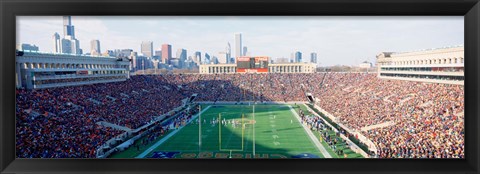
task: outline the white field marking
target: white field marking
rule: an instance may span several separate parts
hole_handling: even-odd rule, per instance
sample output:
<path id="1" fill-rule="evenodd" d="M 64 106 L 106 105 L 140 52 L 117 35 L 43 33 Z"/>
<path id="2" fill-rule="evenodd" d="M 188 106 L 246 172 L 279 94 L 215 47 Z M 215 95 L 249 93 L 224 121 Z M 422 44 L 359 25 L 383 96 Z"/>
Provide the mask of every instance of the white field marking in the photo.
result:
<path id="1" fill-rule="evenodd" d="M 136 157 L 134 158 L 143 158 L 147 155 L 152 151 L 162 144 L 174 135 L 184 127 L 190 123 L 192 119 L 193 120 L 197 118 L 195 117 L 198 117 L 198 115 L 204 112 L 210 108 L 211 106 L 210 104 L 208 107 L 203 110 L 198 114 L 194 115 L 194 116 L 190 121 L 185 124 L 185 126 L 182 126 L 177 129 L 173 131 L 169 134 L 163 138 L 158 141 L 153 145 Z"/>
<path id="2" fill-rule="evenodd" d="M 281 145 L 280 144 L 280 142 L 275 141 L 273 142 L 275 146 Z"/>
<path id="3" fill-rule="evenodd" d="M 301 119 L 297 113 L 294 110 L 291 106 L 287 106 L 291 109 L 290 110 L 301 125 L 303 126 L 304 130 L 316 146 L 317 148 L 322 154 L 325 158 L 332 158 L 330 154 L 326 151 L 325 147 L 323 147 L 319 141 L 315 136 L 308 128 L 305 124 L 301 124 Z"/>
<path id="4" fill-rule="evenodd" d="M 272 128 L 271 131 L 272 129 L 272 133 L 275 133 L 276 135 L 277 131 L 276 129 Z"/>

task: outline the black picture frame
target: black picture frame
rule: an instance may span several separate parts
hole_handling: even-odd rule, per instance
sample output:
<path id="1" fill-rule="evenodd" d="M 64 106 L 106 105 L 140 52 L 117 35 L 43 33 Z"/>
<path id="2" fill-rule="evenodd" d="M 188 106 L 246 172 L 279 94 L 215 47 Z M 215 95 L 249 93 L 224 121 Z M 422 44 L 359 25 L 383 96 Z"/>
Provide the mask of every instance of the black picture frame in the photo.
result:
<path id="1" fill-rule="evenodd" d="M 0 63 L 0 169 L 1 173 L 457 173 L 468 174 L 479 173 L 480 168 L 479 153 L 479 102 L 480 96 L 478 95 L 480 46 L 480 4 L 478 0 L 326 0 L 208 0 L 201 1 L 193 0 L 68 0 L 0 0 L 1 19 L 0 24 L 1 52 Z M 347 16 L 351 15 L 414 16 L 446 16 L 453 15 L 464 16 L 465 22 L 465 134 L 465 159 L 331 159 L 327 159 L 244 160 L 238 159 L 232 160 L 210 159 L 193 160 L 189 159 L 156 160 L 150 159 L 15 159 L 15 84 L 14 73 L 16 33 L 16 25 L 15 16 L 21 16 L 59 15 L 111 15 L 132 16 L 155 15 L 243 15 L 253 16 L 276 15 L 292 15 L 296 16 L 313 15 L 324 15 Z"/>

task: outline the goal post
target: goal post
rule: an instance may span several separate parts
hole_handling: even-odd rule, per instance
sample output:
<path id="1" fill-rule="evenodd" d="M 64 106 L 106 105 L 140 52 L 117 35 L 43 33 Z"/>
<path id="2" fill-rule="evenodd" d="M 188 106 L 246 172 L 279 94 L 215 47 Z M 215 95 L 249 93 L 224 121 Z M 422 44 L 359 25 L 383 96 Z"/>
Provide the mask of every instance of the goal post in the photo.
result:
<path id="1" fill-rule="evenodd" d="M 230 148 L 228 147 L 223 149 L 222 140 L 225 140 L 221 138 L 223 137 L 222 128 L 225 126 L 223 125 L 222 124 L 222 119 L 223 119 L 227 119 L 224 117 L 222 118 L 222 114 L 220 112 L 218 116 L 219 138 L 219 151 L 244 151 L 244 147 L 245 131 L 245 125 L 244 127 L 245 121 L 244 115 L 243 113 L 240 119 L 241 137 L 241 139 L 240 148 Z M 228 118 L 229 120 L 227 121 L 231 121 L 234 127 L 236 125 L 238 120 L 234 118 L 232 119 Z M 234 134 L 232 131 L 231 134 Z"/>

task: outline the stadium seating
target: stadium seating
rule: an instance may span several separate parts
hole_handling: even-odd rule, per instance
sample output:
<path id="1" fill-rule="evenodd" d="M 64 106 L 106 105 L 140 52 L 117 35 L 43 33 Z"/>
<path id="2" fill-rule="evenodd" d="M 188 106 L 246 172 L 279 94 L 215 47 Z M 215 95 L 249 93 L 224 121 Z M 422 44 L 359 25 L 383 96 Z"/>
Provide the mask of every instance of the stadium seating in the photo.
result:
<path id="1" fill-rule="evenodd" d="M 362 133 L 372 140 L 378 148 L 379 158 L 463 158 L 464 140 L 463 112 L 464 108 L 464 88 L 459 85 L 433 84 L 405 81 L 383 80 L 370 73 L 334 73 L 288 74 L 267 73 L 263 74 L 171 74 L 152 76 L 137 75 L 123 82 L 34 90 L 17 89 L 17 156 L 22 158 L 81 157 L 94 158 L 95 147 L 123 132 L 94 124 L 103 121 L 132 129 L 136 129 L 149 122 L 155 117 L 166 113 L 182 104 L 181 100 L 197 93 L 196 101 L 307 101 L 305 93 L 310 93 L 318 99 L 317 105 L 335 116 L 339 122 Z"/>

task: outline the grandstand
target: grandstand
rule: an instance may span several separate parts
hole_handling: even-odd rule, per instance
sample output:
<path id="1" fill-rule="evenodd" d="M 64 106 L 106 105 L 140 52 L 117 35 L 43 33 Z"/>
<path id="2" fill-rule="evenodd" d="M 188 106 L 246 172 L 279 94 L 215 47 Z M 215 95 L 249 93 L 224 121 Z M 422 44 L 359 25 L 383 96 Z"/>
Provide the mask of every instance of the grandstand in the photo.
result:
<path id="1" fill-rule="evenodd" d="M 153 158 L 198 158 L 202 157 L 241 158 L 267 157 L 272 158 L 318 157 L 349 158 L 359 157 L 378 158 L 464 158 L 464 85 L 378 79 L 375 73 L 329 73 L 265 74 L 192 74 L 136 75 L 126 81 L 30 90 L 17 88 L 17 158 L 132 158 L 136 157 Z M 209 123 L 223 114 L 223 118 L 241 119 L 242 115 L 251 120 L 255 120 L 255 134 L 252 125 L 246 125 L 244 134 L 230 125 L 223 127 L 222 150 L 219 146 L 219 125 Z M 198 117 L 203 117 L 206 122 L 199 131 Z M 273 116 L 279 123 L 273 124 L 269 118 Z M 277 134 L 273 134 L 272 124 L 276 126 Z M 257 148 L 254 156 L 253 144 Z M 252 112 L 254 104 L 257 110 Z"/>

